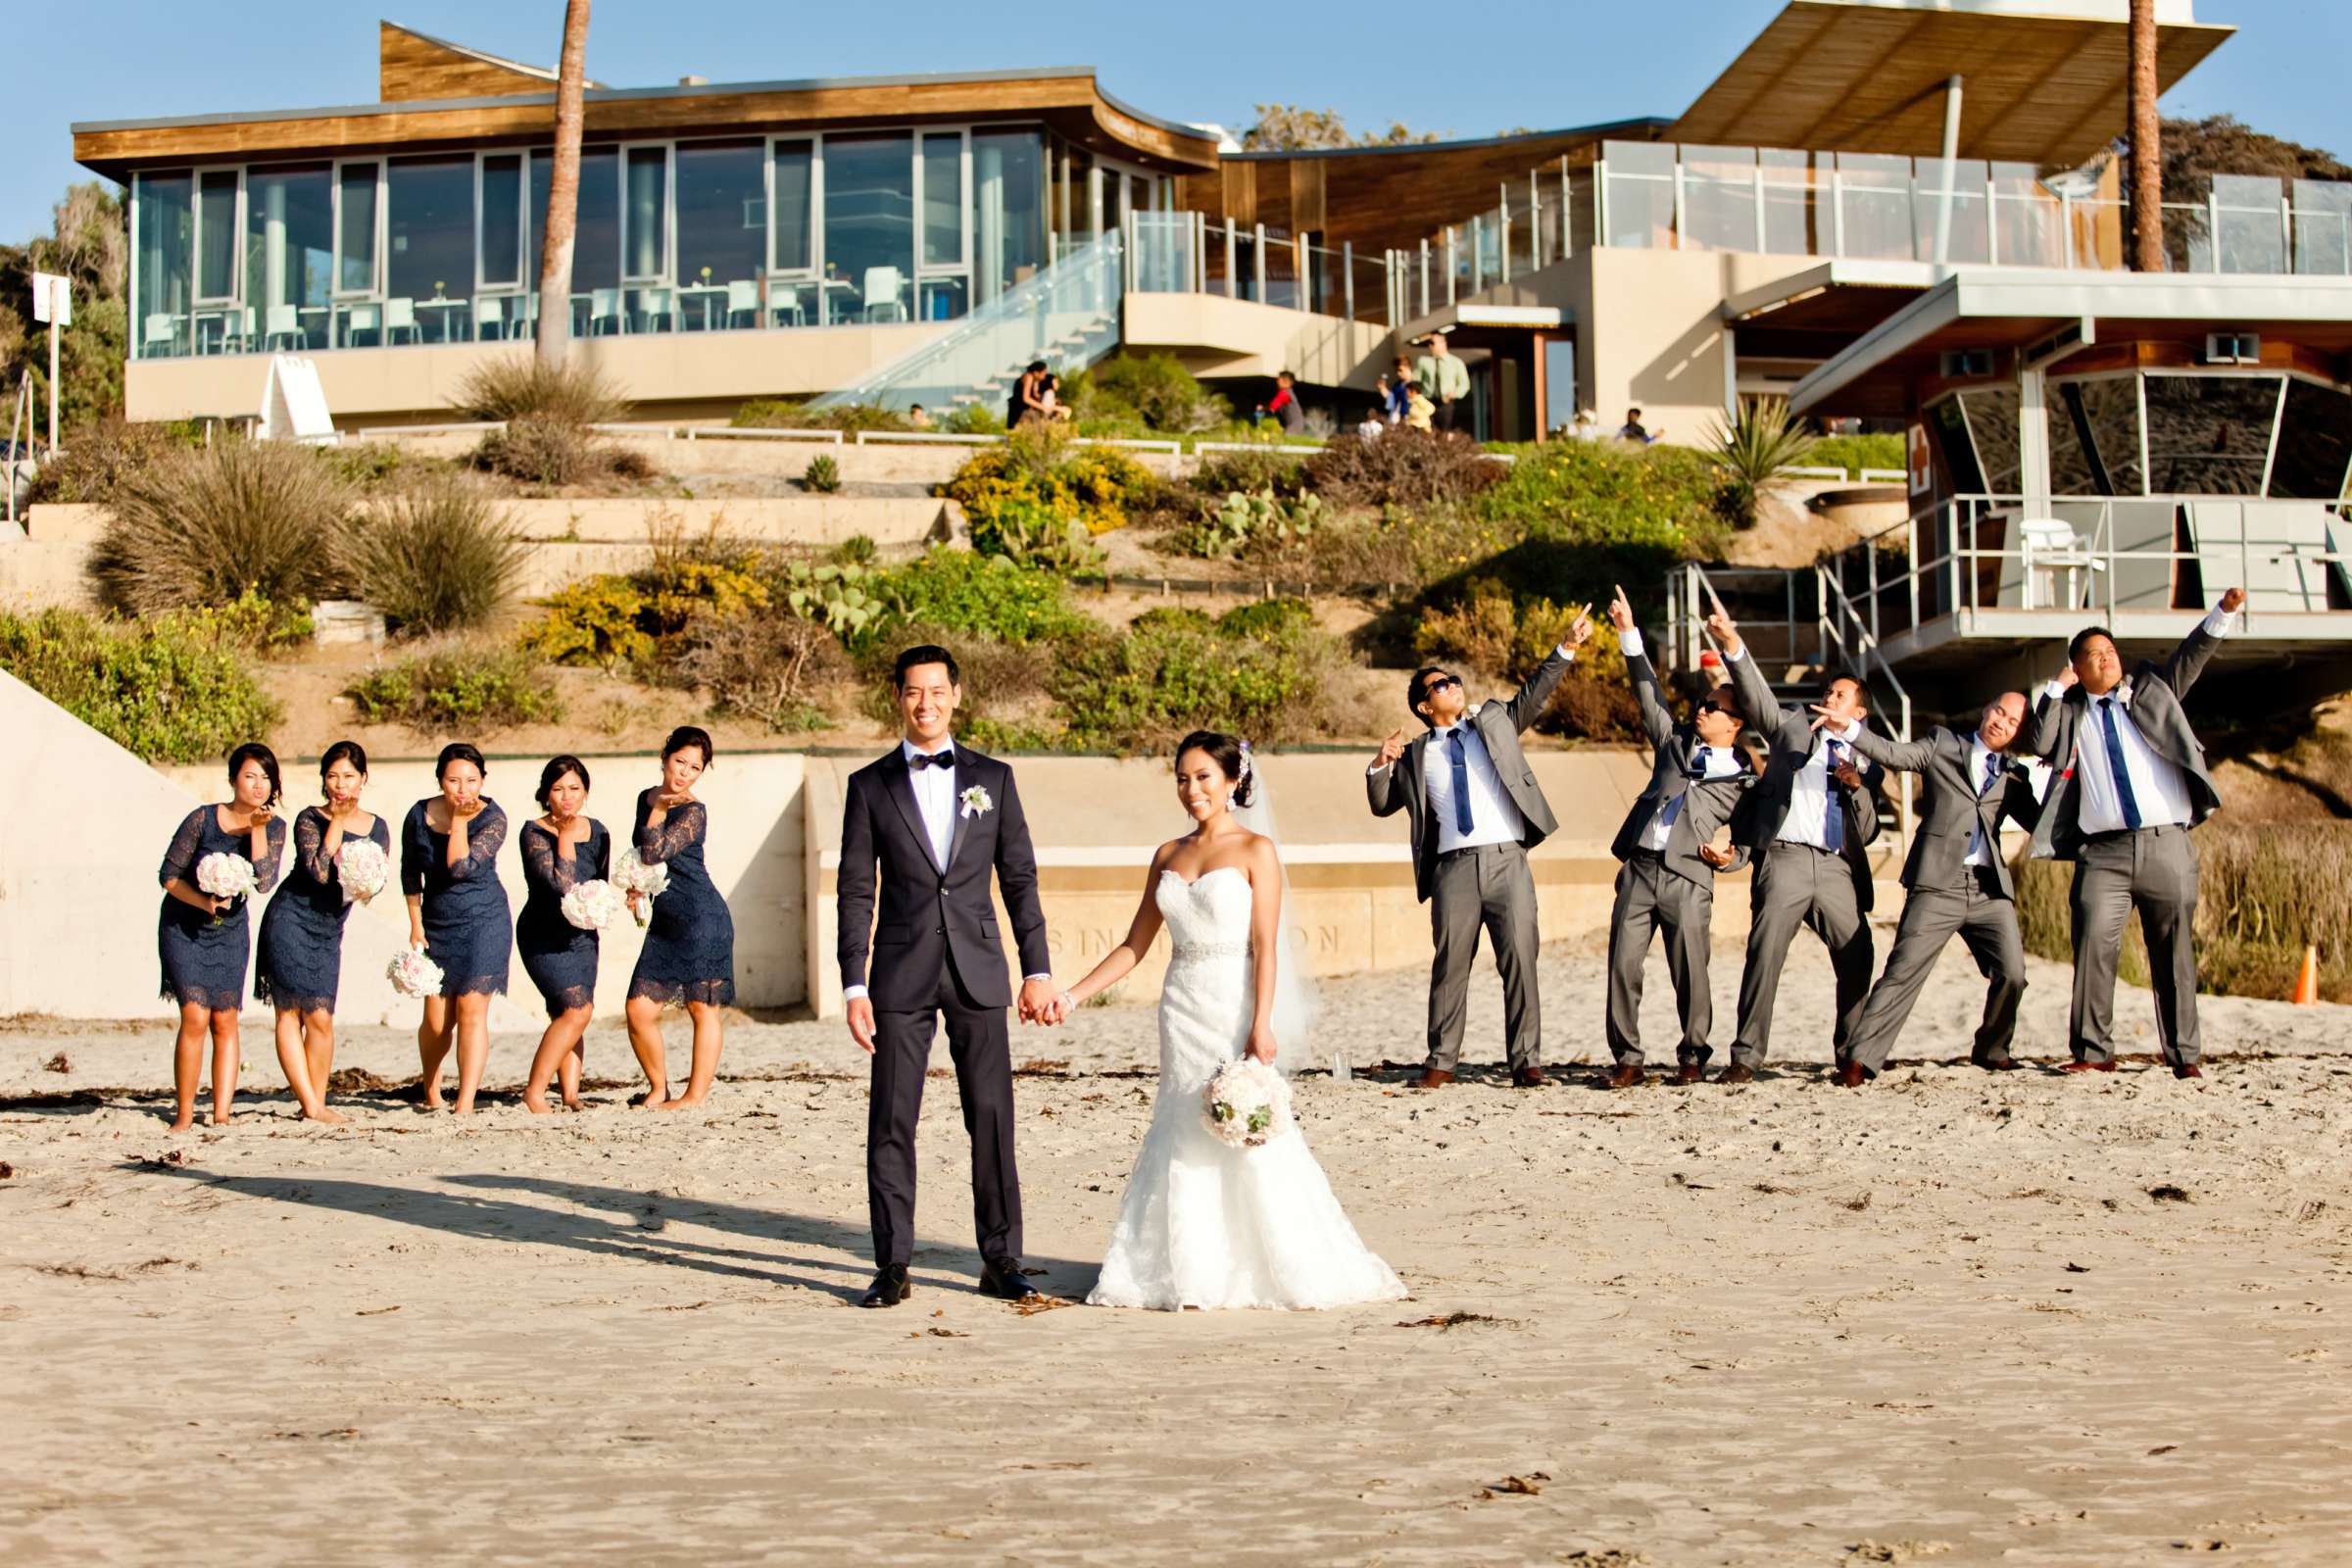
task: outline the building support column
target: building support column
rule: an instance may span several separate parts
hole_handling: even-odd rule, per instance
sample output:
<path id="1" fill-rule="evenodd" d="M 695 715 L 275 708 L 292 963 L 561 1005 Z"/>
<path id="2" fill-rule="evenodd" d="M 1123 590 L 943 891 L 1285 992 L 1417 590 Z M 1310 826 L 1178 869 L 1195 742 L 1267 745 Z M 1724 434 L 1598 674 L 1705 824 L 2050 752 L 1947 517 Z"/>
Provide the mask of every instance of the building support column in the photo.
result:
<path id="1" fill-rule="evenodd" d="M 2053 504 L 2045 372 L 2037 368 L 2020 371 L 2020 477 L 2024 519 L 2047 518 Z"/>
<path id="2" fill-rule="evenodd" d="M 1947 78 L 1941 149 L 1941 183 L 1935 233 L 1934 263 L 1939 270 L 1948 266 L 1958 144 L 1962 115 L 1963 77 L 1956 74 Z"/>
<path id="3" fill-rule="evenodd" d="M 1546 439 L 1550 426 L 1547 404 L 1548 376 L 1548 334 L 1541 330 L 1532 333 L 1534 438 L 1538 443 Z"/>

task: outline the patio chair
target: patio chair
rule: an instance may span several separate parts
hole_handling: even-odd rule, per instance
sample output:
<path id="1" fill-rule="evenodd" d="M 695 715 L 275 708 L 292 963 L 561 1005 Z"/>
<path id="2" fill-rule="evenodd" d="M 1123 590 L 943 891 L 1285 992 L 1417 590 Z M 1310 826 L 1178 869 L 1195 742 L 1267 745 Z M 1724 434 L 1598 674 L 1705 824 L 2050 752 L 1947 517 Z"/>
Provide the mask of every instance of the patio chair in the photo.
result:
<path id="1" fill-rule="evenodd" d="M 414 297 L 397 297 L 386 300 L 383 305 L 382 323 L 382 341 L 387 347 L 398 341 L 398 334 L 404 331 L 408 333 L 408 341 L 413 344 L 421 343 L 421 336 L 415 313 Z"/>
<path id="2" fill-rule="evenodd" d="M 906 305 L 901 297 L 902 274 L 896 267 L 883 266 L 865 269 L 860 294 L 863 302 L 862 318 L 867 323 L 886 318 L 901 321 L 908 320 Z"/>
<path id="3" fill-rule="evenodd" d="M 379 307 L 373 303 L 359 303 L 345 306 L 341 346 L 355 346 L 353 340 L 359 332 L 377 333 L 381 342 L 381 315 Z"/>
<path id="4" fill-rule="evenodd" d="M 490 338 L 504 340 L 507 335 L 502 300 L 492 297 L 484 297 L 476 300 L 473 312 L 475 340 Z"/>
<path id="5" fill-rule="evenodd" d="M 678 330 L 675 290 L 667 286 L 640 287 L 636 290 L 637 304 L 636 318 L 644 322 L 642 331 Z M 653 325 L 658 318 L 667 323 L 660 329 Z"/>
<path id="6" fill-rule="evenodd" d="M 588 332 L 592 337 L 601 331 L 609 334 L 621 332 L 625 325 L 621 313 L 621 291 L 617 288 L 593 288 L 590 292 Z"/>
<path id="7" fill-rule="evenodd" d="M 182 318 L 171 312 L 146 315 L 142 336 L 142 348 L 147 357 L 171 357 L 177 354 L 178 324 Z"/>
<path id="8" fill-rule="evenodd" d="M 296 307 L 292 303 L 267 305 L 265 319 L 266 330 L 262 345 L 264 352 L 297 352 L 308 345 L 300 325 Z M 253 311 L 249 307 L 245 313 L 247 327 L 249 331 Z"/>

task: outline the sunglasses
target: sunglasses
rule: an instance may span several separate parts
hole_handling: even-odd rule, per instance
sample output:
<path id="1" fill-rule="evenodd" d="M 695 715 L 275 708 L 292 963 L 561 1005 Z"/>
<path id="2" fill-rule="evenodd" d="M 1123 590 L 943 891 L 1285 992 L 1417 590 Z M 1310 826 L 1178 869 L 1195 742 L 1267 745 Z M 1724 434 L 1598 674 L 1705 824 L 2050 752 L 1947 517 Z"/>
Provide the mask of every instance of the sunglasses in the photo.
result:
<path id="1" fill-rule="evenodd" d="M 1460 687 L 1462 683 L 1459 678 L 1449 675 L 1440 675 L 1426 681 L 1423 689 L 1425 698 L 1441 690 L 1450 687 Z"/>

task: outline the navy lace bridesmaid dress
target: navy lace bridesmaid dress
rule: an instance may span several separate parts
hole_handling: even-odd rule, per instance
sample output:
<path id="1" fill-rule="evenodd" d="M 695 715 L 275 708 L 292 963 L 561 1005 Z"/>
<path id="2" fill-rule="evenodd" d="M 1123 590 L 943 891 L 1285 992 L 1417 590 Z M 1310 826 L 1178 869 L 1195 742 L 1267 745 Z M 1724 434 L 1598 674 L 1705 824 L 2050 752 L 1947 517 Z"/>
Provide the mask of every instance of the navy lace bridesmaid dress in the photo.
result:
<path id="1" fill-rule="evenodd" d="M 633 842 L 642 862 L 666 864 L 670 870 L 667 888 L 653 901 L 651 921 L 627 996 L 664 1003 L 731 1004 L 734 996 L 732 956 L 734 931 L 726 904 L 710 879 L 705 860 L 708 810 L 699 801 L 670 809 L 658 829 L 646 826 L 656 789 L 642 792 L 635 808 Z"/>
<path id="2" fill-rule="evenodd" d="M 401 880 L 404 894 L 421 894 L 421 916 L 428 957 L 444 971 L 443 997 L 506 992 L 514 938 L 509 903 L 497 875 L 496 858 L 507 837 L 507 817 L 495 801 L 484 796 L 479 812 L 468 822 L 467 855 L 455 868 L 447 864 L 450 835 L 429 828 L 426 800 L 417 802 L 407 815 L 402 836 Z"/>
<path id="3" fill-rule="evenodd" d="M 321 808 L 304 808 L 294 820 L 294 863 L 279 889 L 262 918 L 255 994 L 258 1000 L 301 1012 L 334 1012 L 338 992 L 342 934 L 352 905 L 345 900 L 335 861 L 323 848 L 330 824 Z M 377 814 L 365 839 L 390 855 L 389 825 Z M 337 852 L 355 836 L 347 835 L 337 843 Z"/>
<path id="4" fill-rule="evenodd" d="M 572 926 L 561 910 L 563 896 L 581 882 L 610 879 L 611 839 L 603 823 L 590 819 L 587 840 L 572 846 L 570 859 L 564 857 L 556 835 L 533 820 L 519 830 L 526 884 L 526 903 L 516 927 L 516 947 L 527 975 L 542 995 L 551 1019 L 567 1010 L 592 1004 L 600 956 L 600 933 Z"/>
<path id="5" fill-rule="evenodd" d="M 158 933 L 162 998 L 174 1003 L 234 1011 L 243 1006 L 252 929 L 248 914 L 249 898 L 242 897 L 217 917 L 166 893 L 162 901 Z M 220 826 L 220 807 L 207 803 L 183 819 L 159 868 L 159 883 L 168 890 L 176 880 L 195 888 L 196 867 L 204 857 L 218 852 L 251 858 L 250 833 L 232 833 Z M 257 897 L 268 894 L 277 881 L 286 836 L 284 819 L 272 817 L 267 827 L 268 856 L 256 865 Z"/>

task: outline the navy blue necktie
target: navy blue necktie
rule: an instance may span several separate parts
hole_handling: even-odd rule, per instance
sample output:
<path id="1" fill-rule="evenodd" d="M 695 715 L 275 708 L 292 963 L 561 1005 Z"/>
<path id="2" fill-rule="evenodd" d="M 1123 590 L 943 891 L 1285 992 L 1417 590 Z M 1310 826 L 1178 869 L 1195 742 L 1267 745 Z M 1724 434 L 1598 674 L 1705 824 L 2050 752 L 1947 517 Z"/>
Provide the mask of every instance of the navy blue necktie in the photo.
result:
<path id="1" fill-rule="evenodd" d="M 1473 833 L 1473 820 L 1470 801 L 1466 747 L 1463 730 L 1457 725 L 1450 737 L 1452 790 L 1457 829 L 1465 837 Z"/>
<path id="2" fill-rule="evenodd" d="M 1661 819 L 1663 825 L 1669 828 L 1677 821 L 1688 797 L 1689 785 L 1703 781 L 1707 775 L 1706 761 L 1709 748 L 1701 746 L 1683 770 L 1687 783 L 1686 791 L 1667 802 Z"/>
<path id="3" fill-rule="evenodd" d="M 2141 816 L 2129 771 L 2117 718 L 2115 699 L 2103 697 L 2100 701 L 2106 751 L 2127 828 L 2137 831 L 2141 824 Z"/>
<path id="4" fill-rule="evenodd" d="M 1844 841 L 1844 824 L 1842 818 L 1842 801 L 1838 793 L 1835 772 L 1839 763 L 1839 743 L 1828 740 L 1825 744 L 1825 811 L 1823 835 L 1825 850 L 1833 854 L 1841 854 Z"/>
<path id="5" fill-rule="evenodd" d="M 1997 753 L 1987 752 L 1984 776 L 1980 787 L 1980 799 L 1989 793 L 2000 774 L 2001 766 L 2001 756 Z"/>

